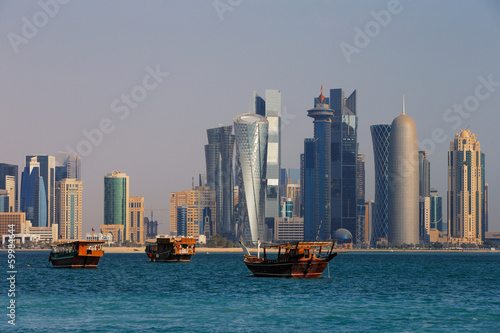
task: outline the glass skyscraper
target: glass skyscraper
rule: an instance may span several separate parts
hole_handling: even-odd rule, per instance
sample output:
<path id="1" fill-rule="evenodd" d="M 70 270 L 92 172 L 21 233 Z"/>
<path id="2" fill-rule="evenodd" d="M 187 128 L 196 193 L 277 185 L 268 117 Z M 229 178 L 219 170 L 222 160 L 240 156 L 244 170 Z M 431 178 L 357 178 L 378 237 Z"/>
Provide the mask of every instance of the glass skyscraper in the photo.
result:
<path id="1" fill-rule="evenodd" d="M 4 163 L 0 163 L 0 189 L 9 190 L 7 184 L 7 176 L 14 177 L 14 183 L 13 187 L 14 193 L 14 198 L 15 202 L 13 212 L 17 212 L 19 208 L 18 203 L 18 166 L 16 165 L 8 164 Z"/>
<path id="2" fill-rule="evenodd" d="M 208 129 L 207 132 L 208 140 L 209 144 L 205 146 L 206 167 L 207 177 L 207 184 L 211 190 L 215 191 L 216 205 L 216 233 L 226 238 L 235 239 L 236 233 L 233 216 L 234 208 L 233 187 L 234 189 L 233 176 L 233 157 L 235 137 L 232 133 L 232 125 Z"/>
<path id="3" fill-rule="evenodd" d="M 274 228 L 274 218 L 279 216 L 280 210 L 281 156 L 281 91 L 274 89 L 265 89 L 265 100 L 254 91 L 253 94 L 253 113 L 266 117 L 268 124 L 267 159 L 266 178 L 266 195 L 265 212 L 266 224 L 270 229 Z M 270 234 L 266 236 L 270 239 Z"/>
<path id="4" fill-rule="evenodd" d="M 55 216 L 56 212 L 55 207 L 55 157 L 48 155 L 40 155 L 35 154 L 31 155 L 26 155 L 26 166 L 28 166 L 33 158 L 36 158 L 36 160 L 39 164 L 39 176 L 43 179 L 44 185 L 45 195 L 47 203 L 47 226 L 51 226 L 56 221 Z"/>
<path id="5" fill-rule="evenodd" d="M 42 176 L 40 176 L 40 163 L 38 162 L 36 157 L 33 157 L 24 169 L 21 180 L 20 211 L 26 213 L 26 220 L 30 220 L 35 227 L 48 227 L 48 210 L 45 183 Z"/>
<path id="6" fill-rule="evenodd" d="M 130 222 L 129 209 L 129 178 L 125 173 L 114 171 L 108 174 L 104 179 L 104 225 L 124 225 L 124 232 L 123 239 L 129 240 L 129 236 L 127 228 Z"/>
<path id="7" fill-rule="evenodd" d="M 247 113 L 238 116 L 234 118 L 234 123 L 238 170 L 239 168 L 238 178 L 239 192 L 238 196 L 239 204 L 239 231 L 243 238 L 256 243 L 258 239 L 265 240 L 265 206 L 267 154 L 268 120 L 264 117 L 257 114 Z"/>
<path id="8" fill-rule="evenodd" d="M 372 219 L 372 245 L 375 245 L 378 239 L 383 238 L 387 239 L 388 233 L 388 167 L 389 145 L 389 141 L 391 129 L 391 125 L 384 124 L 370 126 L 372 138 L 374 155 L 375 175 L 375 207 Z"/>
<path id="9" fill-rule="evenodd" d="M 357 172 L 356 168 L 357 156 L 357 121 L 356 98 L 356 90 L 345 100 L 344 93 L 341 89 L 330 89 L 330 107 L 334 112 L 331 127 L 331 231 L 332 235 L 337 229 L 344 228 L 348 230 L 352 235 L 356 235 L 357 211 L 357 181 L 356 176 Z"/>
<path id="10" fill-rule="evenodd" d="M 315 107 L 308 111 L 308 116 L 314 119 L 314 140 L 306 139 L 304 144 L 305 166 L 305 203 L 304 236 L 304 240 L 315 240 L 317 234 L 318 240 L 331 239 L 331 194 L 330 189 L 331 167 L 330 163 L 331 159 L 331 140 L 332 118 L 334 111 L 328 106 L 328 99 L 324 97 L 322 89 L 319 97 L 315 99 Z M 310 169 L 314 164 L 314 173 Z M 314 196 L 310 195 L 314 192 Z"/>

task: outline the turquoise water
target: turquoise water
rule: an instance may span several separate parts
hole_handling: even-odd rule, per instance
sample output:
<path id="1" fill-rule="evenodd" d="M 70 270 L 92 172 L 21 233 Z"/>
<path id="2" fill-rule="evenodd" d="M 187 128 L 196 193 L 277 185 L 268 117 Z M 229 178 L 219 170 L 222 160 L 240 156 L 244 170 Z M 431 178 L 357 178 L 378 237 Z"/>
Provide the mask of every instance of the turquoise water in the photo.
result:
<path id="1" fill-rule="evenodd" d="M 338 255 L 330 264 L 330 278 L 327 269 L 320 279 L 253 278 L 242 261 L 242 254 L 196 254 L 189 263 L 149 263 L 144 253 L 120 254 L 105 254 L 96 270 L 47 269 L 48 252 L 17 252 L 16 324 L 14 328 L 7 324 L 7 291 L 2 292 L 1 301 L 4 313 L 0 331 L 41 332 L 76 331 L 93 332 L 121 331 L 254 332 L 287 332 L 292 331 L 339 332 L 500 332 L 500 253 L 351 253 Z M 4 251 L 5 271 L 7 271 L 7 259 Z M 3 290 L 9 288 L 6 280 Z"/>

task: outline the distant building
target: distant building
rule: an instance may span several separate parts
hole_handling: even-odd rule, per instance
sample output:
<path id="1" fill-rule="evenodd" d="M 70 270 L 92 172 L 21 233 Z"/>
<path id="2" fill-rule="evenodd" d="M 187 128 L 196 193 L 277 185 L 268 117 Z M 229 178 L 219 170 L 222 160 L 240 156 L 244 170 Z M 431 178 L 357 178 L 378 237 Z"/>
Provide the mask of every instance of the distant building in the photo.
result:
<path id="1" fill-rule="evenodd" d="M 281 158 L 281 91 L 274 89 L 265 89 L 265 100 L 260 97 L 254 90 L 253 95 L 253 112 L 266 118 L 268 122 L 267 155 L 266 168 L 265 213 L 265 222 L 267 231 L 274 229 L 274 218 L 279 216 L 280 212 Z"/>
<path id="2" fill-rule="evenodd" d="M 119 244 L 125 240 L 130 240 L 130 232 L 128 228 L 130 224 L 129 195 L 129 177 L 124 173 L 117 171 L 113 171 L 104 178 L 104 225 L 120 225 L 124 228 L 112 228 L 114 238 Z M 106 234 L 112 230 L 104 230 L 101 227 L 102 233 Z"/>
<path id="3" fill-rule="evenodd" d="M 365 203 L 365 154 L 363 153 L 358 153 L 357 155 L 356 170 L 356 179 L 357 183 L 356 188 L 357 186 L 356 194 L 357 204 L 360 205 L 364 205 Z"/>
<path id="4" fill-rule="evenodd" d="M 289 242 L 304 241 L 304 223 L 303 218 L 297 217 L 276 217 L 275 220 L 275 224 L 274 228 L 275 232 L 275 240 L 281 242 Z"/>
<path id="5" fill-rule="evenodd" d="M 300 216 L 301 200 L 301 188 L 299 184 L 287 184 L 286 187 L 286 197 L 291 199 L 293 206 L 292 216 L 298 217 Z"/>
<path id="6" fill-rule="evenodd" d="M 459 243 L 472 243 L 477 244 L 482 242 L 482 207 L 483 201 L 481 200 L 482 170 L 481 153 L 480 144 L 476 137 L 476 135 L 469 130 L 463 130 L 458 133 L 450 144 L 450 148 L 448 154 L 448 232 L 453 241 Z"/>
<path id="7" fill-rule="evenodd" d="M 107 242 L 105 244 L 106 246 L 110 246 L 114 244 L 113 238 L 113 234 L 111 233 L 106 234 L 98 233 L 87 233 L 85 239 L 88 241 L 103 241 Z"/>
<path id="8" fill-rule="evenodd" d="M 328 99 L 323 96 L 323 87 L 321 87 L 321 93 L 319 97 L 314 100 L 315 107 L 307 111 L 309 117 L 313 118 L 314 130 L 314 139 L 305 139 L 304 144 L 305 173 L 304 178 L 305 211 L 304 212 L 304 236 L 305 240 L 314 240 L 318 234 L 318 240 L 330 239 L 332 223 L 331 214 L 331 178 L 332 164 L 331 160 L 332 146 L 332 119 L 334 112 L 330 107 Z"/>
<path id="9" fill-rule="evenodd" d="M 443 233 L 447 231 L 446 227 L 446 223 L 443 223 L 442 202 L 442 198 L 439 194 L 437 190 L 431 187 L 430 192 L 431 196 L 430 197 L 430 228 L 435 229 Z"/>
<path id="10" fill-rule="evenodd" d="M 365 242 L 368 243 L 373 239 L 372 235 L 373 231 L 373 219 L 375 208 L 375 202 L 372 200 L 369 200 L 365 201 L 365 208 L 364 213 L 365 213 L 364 217 L 365 225 L 364 231 L 365 229 Z"/>
<path id="11" fill-rule="evenodd" d="M 215 191 L 211 190 L 209 186 L 198 186 L 192 190 L 180 192 L 174 192 L 170 193 L 170 201 L 171 223 L 172 226 L 172 216 L 174 216 L 176 223 L 175 229 L 177 236 L 197 237 L 201 234 L 210 237 L 216 234 L 216 206 Z M 171 214 L 174 209 L 176 214 Z"/>
<path id="12" fill-rule="evenodd" d="M 178 218 L 177 213 L 178 215 L 177 207 L 187 204 L 187 192 L 171 192 L 170 195 L 170 234 L 180 236 L 184 234 L 178 230 Z"/>
<path id="13" fill-rule="evenodd" d="M 430 232 L 432 223 L 431 222 L 431 197 L 427 196 L 420 196 L 419 199 L 419 238 L 420 242 L 426 243 L 430 243 Z"/>
<path id="14" fill-rule="evenodd" d="M 56 182 L 66 178 L 71 178 L 76 180 L 81 181 L 81 159 L 77 153 L 70 154 L 66 152 L 58 152 L 55 157 L 55 180 Z"/>
<path id="15" fill-rule="evenodd" d="M 481 201 L 482 205 L 481 220 L 481 239 L 483 242 L 485 238 L 485 234 L 488 230 L 488 203 L 487 205 L 488 197 L 488 185 L 486 182 L 486 156 L 482 151 L 481 156 Z"/>
<path id="16" fill-rule="evenodd" d="M 389 202 L 388 225 L 388 242 L 392 243 L 415 244 L 419 244 L 419 178 L 418 155 L 418 142 L 416 126 L 412 118 L 405 114 L 404 96 L 403 103 L 402 114 L 395 118 L 391 125 L 391 132 L 389 142 L 389 185 L 388 198 Z"/>
<path id="17" fill-rule="evenodd" d="M 388 232 L 388 194 L 389 188 L 388 175 L 389 141 L 391 130 L 391 125 L 384 124 L 370 126 L 373 144 L 375 172 L 375 204 L 373 216 L 373 230 L 371 240 L 372 246 L 375 246 L 379 240 L 387 238 Z"/>
<path id="18" fill-rule="evenodd" d="M 82 234 L 83 218 L 82 214 L 83 190 L 82 182 L 75 179 L 66 178 L 56 182 L 56 196 L 55 200 L 56 204 L 56 223 L 59 228 L 60 238 L 66 240 L 77 240 L 82 238 Z"/>
<path id="19" fill-rule="evenodd" d="M 129 196 L 130 225 L 127 229 L 130 236 L 130 241 L 135 242 L 140 244 L 144 243 L 145 238 L 144 231 L 144 196 Z"/>
<path id="20" fill-rule="evenodd" d="M 419 196 L 430 197 L 430 163 L 428 159 L 428 152 L 421 150 L 418 151 L 419 165 Z"/>
<path id="21" fill-rule="evenodd" d="M 0 190 L 0 213 L 9 212 L 10 212 L 9 201 L 10 201 L 9 192 L 10 191 L 4 190 Z"/>
<path id="22" fill-rule="evenodd" d="M 235 137 L 232 133 L 232 125 L 208 129 L 207 132 L 208 140 L 209 144 L 205 145 L 206 166 L 207 174 L 207 185 L 211 190 L 215 192 L 216 208 L 215 214 L 216 218 L 215 224 L 217 227 L 216 233 L 229 238 L 234 239 L 236 235 L 233 216 L 234 211 L 233 196 L 234 179 L 233 178 L 233 158 Z"/>
<path id="23" fill-rule="evenodd" d="M 48 216 L 49 209 L 48 207 L 47 192 L 45 186 L 46 183 L 40 173 L 41 167 L 35 156 L 29 162 L 22 173 L 21 184 L 20 207 L 20 211 L 26 213 L 26 219 L 31 221 L 34 227 L 35 226 L 45 227 L 49 225 Z"/>
<path id="24" fill-rule="evenodd" d="M 105 225 L 107 224 L 104 224 L 100 225 L 100 233 L 105 235 L 112 234 L 113 243 L 121 244 L 124 240 L 124 227 L 126 226 L 119 224 L 113 224 Z"/>
<path id="25" fill-rule="evenodd" d="M 26 214 L 23 212 L 16 212 L 12 213 L 0 213 L 0 235 L 9 235 L 12 228 L 8 225 L 14 225 L 13 229 L 15 234 L 21 233 L 24 226 L 26 222 Z"/>
<path id="26" fill-rule="evenodd" d="M 331 89 L 329 103 L 330 107 L 334 112 L 331 125 L 331 169 L 330 173 L 331 213 L 331 235 L 339 228 L 347 229 L 352 235 L 356 235 L 357 213 L 357 171 L 356 164 L 358 155 L 357 134 L 357 94 L 355 89 L 348 98 L 344 98 L 344 91 L 341 89 Z"/>
<path id="27" fill-rule="evenodd" d="M 37 154 L 33 155 L 26 155 L 26 166 L 29 166 L 35 157 L 35 161 L 39 163 L 39 176 L 43 181 L 44 185 L 45 197 L 47 209 L 47 213 L 46 224 L 42 223 L 37 226 L 51 226 L 55 221 L 56 210 L 55 209 L 55 157 L 48 155 L 40 155 Z M 40 216 L 38 221 L 43 221 L 46 219 Z M 41 185 L 38 187 L 41 188 Z"/>
<path id="28" fill-rule="evenodd" d="M 144 223 L 146 230 L 146 239 L 156 239 L 156 237 L 158 234 L 158 221 L 154 220 L 149 220 L 149 218 L 145 217 L 144 218 Z"/>
<path id="29" fill-rule="evenodd" d="M 268 126 L 269 122 L 266 118 L 257 114 L 246 113 L 238 116 L 234 118 L 234 124 L 236 143 L 237 160 L 239 172 L 238 187 L 239 185 L 239 234 L 244 239 L 255 243 L 259 240 L 269 240 L 264 237 L 269 235 L 265 227 L 266 177 Z"/>
<path id="30" fill-rule="evenodd" d="M 19 207 L 18 202 L 18 166 L 16 165 L 8 164 L 4 163 L 0 163 L 0 190 L 4 190 L 11 191 L 10 196 L 14 202 L 9 204 L 12 208 L 8 208 L 10 212 L 18 212 Z"/>

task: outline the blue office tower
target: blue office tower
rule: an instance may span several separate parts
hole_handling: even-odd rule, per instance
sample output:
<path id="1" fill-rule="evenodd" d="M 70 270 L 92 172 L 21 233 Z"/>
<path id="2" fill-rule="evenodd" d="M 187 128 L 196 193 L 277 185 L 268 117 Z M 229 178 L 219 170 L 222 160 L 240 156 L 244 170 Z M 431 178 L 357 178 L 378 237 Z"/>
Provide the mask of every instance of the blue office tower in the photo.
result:
<path id="1" fill-rule="evenodd" d="M 331 89 L 329 104 L 334 113 L 331 126 L 331 230 L 332 234 L 337 230 L 342 228 L 348 230 L 352 235 L 356 235 L 357 207 L 357 186 L 356 167 L 358 151 L 357 138 L 357 122 L 356 99 L 356 90 L 345 100 L 343 89 Z"/>
<path id="2" fill-rule="evenodd" d="M 307 174 L 305 175 L 306 179 L 305 188 L 305 220 L 304 224 L 305 240 L 313 240 L 317 238 L 320 240 L 331 238 L 331 226 L 330 222 L 331 218 L 330 173 L 331 147 L 331 127 L 333 111 L 328 104 L 328 99 L 323 96 L 323 86 L 320 95 L 315 101 L 315 107 L 308 111 L 308 116 L 314 119 L 314 136 L 315 142 L 314 157 L 310 157 L 311 153 L 308 140 L 305 141 L 305 171 L 313 159 L 314 161 L 314 217 L 311 217 L 311 210 L 308 204 L 312 191 L 307 181 Z M 311 237 L 312 229 L 316 235 Z"/>
<path id="3" fill-rule="evenodd" d="M 304 240 L 314 240 L 316 236 L 318 226 L 314 218 L 318 215 L 317 208 L 319 208 L 315 204 L 317 198 L 316 189 L 316 180 L 315 167 L 318 163 L 318 155 L 316 149 L 318 139 L 311 139 L 304 139 L 304 154 L 302 154 L 301 172 L 302 174 L 302 188 L 301 192 L 302 194 L 304 225 Z"/>
<path id="4" fill-rule="evenodd" d="M 38 227 L 48 227 L 47 214 L 48 213 L 47 206 L 47 201 L 45 185 L 43 179 L 40 175 L 40 168 L 39 163 L 35 161 L 30 161 L 29 165 L 25 167 L 22 174 L 21 183 L 20 211 L 26 213 L 26 220 L 30 220 L 33 226 Z"/>
<path id="5" fill-rule="evenodd" d="M 389 141 L 391 129 L 391 125 L 385 124 L 375 125 L 370 126 L 372 138 L 374 154 L 375 174 L 375 207 L 372 222 L 373 229 L 372 232 L 372 245 L 376 244 L 377 240 L 384 238 L 387 240 L 388 234 L 388 170 L 389 145 Z"/>

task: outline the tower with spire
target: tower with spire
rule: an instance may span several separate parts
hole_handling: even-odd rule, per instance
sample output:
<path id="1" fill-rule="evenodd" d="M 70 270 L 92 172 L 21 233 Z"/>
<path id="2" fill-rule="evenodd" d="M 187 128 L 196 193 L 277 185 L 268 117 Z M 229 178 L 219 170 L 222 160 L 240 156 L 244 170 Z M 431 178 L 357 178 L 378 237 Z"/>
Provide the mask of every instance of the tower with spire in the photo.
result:
<path id="1" fill-rule="evenodd" d="M 305 197 L 304 218 L 304 236 L 305 240 L 314 240 L 318 234 L 318 239 L 329 239 L 331 234 L 330 221 L 330 202 L 331 198 L 330 191 L 330 170 L 331 148 L 331 123 L 334 112 L 329 106 L 329 101 L 323 94 L 323 86 L 321 86 L 321 92 L 318 98 L 315 98 L 315 107 L 307 111 L 307 115 L 314 119 L 314 139 L 305 139 L 304 146 L 304 192 Z"/>
<path id="2" fill-rule="evenodd" d="M 388 239 L 389 243 L 419 244 L 419 174 L 418 151 L 418 143 L 416 125 L 412 118 L 405 113 L 405 104 L 403 95 L 402 113 L 392 121 L 389 143 L 389 164 L 388 175 L 389 179 L 388 194 Z"/>

